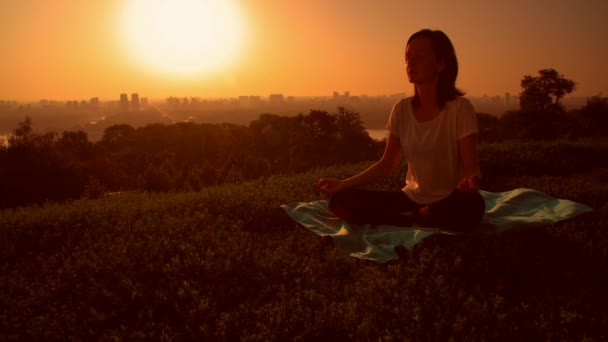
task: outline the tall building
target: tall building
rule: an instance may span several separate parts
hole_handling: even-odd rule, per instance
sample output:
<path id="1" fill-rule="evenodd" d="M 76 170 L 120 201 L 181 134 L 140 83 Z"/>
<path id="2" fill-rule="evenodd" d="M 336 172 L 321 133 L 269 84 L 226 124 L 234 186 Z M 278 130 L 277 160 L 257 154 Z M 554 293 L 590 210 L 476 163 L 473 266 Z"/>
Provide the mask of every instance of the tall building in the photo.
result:
<path id="1" fill-rule="evenodd" d="M 139 111 L 140 109 L 140 102 L 138 93 L 133 93 L 131 96 L 131 110 L 134 111 Z"/>
<path id="2" fill-rule="evenodd" d="M 254 95 L 250 95 L 248 98 L 250 104 L 255 105 L 259 105 L 261 102 L 261 97 L 259 96 Z"/>
<path id="3" fill-rule="evenodd" d="M 350 93 L 349 91 L 345 91 L 343 95 L 340 95 L 339 92 L 335 91 L 333 93 L 333 100 L 336 101 L 346 101 L 350 99 Z"/>
<path id="4" fill-rule="evenodd" d="M 181 101 L 180 99 L 176 97 L 170 96 L 170 97 L 166 99 L 166 104 L 174 109 L 178 108 L 180 105 Z"/>
<path id="5" fill-rule="evenodd" d="M 123 93 L 121 94 L 120 95 L 120 110 L 124 112 L 130 111 L 129 110 L 129 102 L 128 95 L 124 93 Z"/>
<path id="6" fill-rule="evenodd" d="M 271 94 L 269 97 L 269 102 L 272 104 L 280 104 L 284 102 L 284 98 L 283 94 Z"/>

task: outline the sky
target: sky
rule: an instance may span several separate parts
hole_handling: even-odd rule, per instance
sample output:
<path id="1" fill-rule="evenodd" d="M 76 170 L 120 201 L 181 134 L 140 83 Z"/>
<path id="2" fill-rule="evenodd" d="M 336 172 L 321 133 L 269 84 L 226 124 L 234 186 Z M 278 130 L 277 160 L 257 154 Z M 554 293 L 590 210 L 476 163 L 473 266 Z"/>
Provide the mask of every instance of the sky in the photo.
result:
<path id="1" fill-rule="evenodd" d="M 349 91 L 351 95 L 378 95 L 414 92 L 405 75 L 404 50 L 409 35 L 423 28 L 442 30 L 449 36 L 456 49 L 460 67 L 457 85 L 471 96 L 517 94 L 521 91 L 520 82 L 524 75 L 536 75 L 540 69 L 553 68 L 579 85 L 572 96 L 608 95 L 608 23 L 608 0 L 510 0 L 417 1 L 401 0 L 199 0 L 211 4 L 218 1 L 232 1 L 233 18 L 238 18 L 238 37 L 226 62 L 206 71 L 176 74 L 152 66 L 145 60 L 173 50 L 163 46 L 156 50 L 134 49 L 125 37 L 134 37 L 134 24 L 149 14 L 148 7 L 136 10 L 138 19 L 125 13 L 131 0 L 0 0 L 0 39 L 3 48 L 0 54 L 0 100 L 34 101 L 41 100 L 118 99 L 120 93 L 136 93 L 152 99 L 173 96 L 192 96 L 211 98 L 281 93 L 287 96 L 330 96 L 335 91 Z M 200 44 L 210 34 L 221 41 L 228 41 L 228 33 L 200 26 L 189 32 L 170 31 L 174 38 Z M 216 7 L 208 5 L 204 22 L 216 22 L 216 28 L 226 22 Z M 139 31 L 135 36 L 153 43 L 163 32 L 147 33 Z M 162 27 L 179 27 L 182 20 L 173 18 Z M 217 42 L 207 47 L 219 51 L 223 46 Z"/>

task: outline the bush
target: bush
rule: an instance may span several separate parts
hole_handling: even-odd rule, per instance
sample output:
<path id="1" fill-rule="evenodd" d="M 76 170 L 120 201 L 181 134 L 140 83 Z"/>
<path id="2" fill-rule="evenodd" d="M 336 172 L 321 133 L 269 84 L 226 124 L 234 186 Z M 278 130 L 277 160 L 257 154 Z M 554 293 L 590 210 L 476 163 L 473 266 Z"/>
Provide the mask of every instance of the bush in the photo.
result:
<path id="1" fill-rule="evenodd" d="M 296 225 L 277 208 L 281 203 L 322 199 L 312 185 L 321 176 L 345 177 L 369 167 L 369 162 L 319 169 L 292 175 L 277 175 L 249 182 L 204 188 L 200 192 L 155 194 L 130 193 L 87 200 L 0 211 L 0 339 L 43 340 L 65 339 L 88 340 L 174 339 L 179 340 L 502 340 L 603 340 L 608 324 L 605 271 L 608 261 L 608 237 L 605 227 L 608 222 L 607 182 L 574 168 L 559 169 L 563 157 L 607 152 L 605 142 L 547 143 L 531 142 L 482 145 L 482 161 L 494 172 L 514 163 L 514 167 L 504 168 L 499 182 L 484 178 L 484 187 L 533 187 L 557 197 L 570 198 L 593 205 L 595 212 L 542 228 L 499 235 L 432 236 L 421 243 L 402 261 L 379 265 L 352 258 L 326 246 L 318 236 Z M 404 173 L 371 186 L 377 188 L 400 188 Z M 606 166 L 601 158 L 584 159 L 583 165 L 600 169 Z"/>

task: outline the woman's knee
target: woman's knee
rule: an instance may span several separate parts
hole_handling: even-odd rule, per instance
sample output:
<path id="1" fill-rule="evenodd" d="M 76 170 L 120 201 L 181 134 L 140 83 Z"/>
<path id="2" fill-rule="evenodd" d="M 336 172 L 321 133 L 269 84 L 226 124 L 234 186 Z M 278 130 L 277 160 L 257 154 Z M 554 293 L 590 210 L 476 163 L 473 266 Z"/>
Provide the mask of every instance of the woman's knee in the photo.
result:
<path id="1" fill-rule="evenodd" d="M 461 202 L 461 220 L 462 224 L 468 227 L 475 226 L 481 222 L 485 213 L 485 201 L 479 192 L 464 192 L 456 191 L 460 193 L 459 201 Z"/>
<path id="2" fill-rule="evenodd" d="M 474 221 L 478 223 L 482 221 L 483 216 L 485 213 L 485 201 L 483 197 L 478 191 L 467 193 L 467 204 L 470 209 L 471 215 Z"/>
<path id="3" fill-rule="evenodd" d="M 348 201 L 351 197 L 350 193 L 350 189 L 340 191 L 330 195 L 328 207 L 331 211 L 337 216 L 344 219 L 351 217 L 351 209 L 349 209 Z"/>
<path id="4" fill-rule="evenodd" d="M 442 228 L 461 231 L 469 230 L 481 222 L 485 213 L 485 201 L 479 192 L 464 192 L 456 190 L 450 196 L 449 200 L 444 202 L 439 206 L 435 207 L 433 211 L 433 221 Z"/>

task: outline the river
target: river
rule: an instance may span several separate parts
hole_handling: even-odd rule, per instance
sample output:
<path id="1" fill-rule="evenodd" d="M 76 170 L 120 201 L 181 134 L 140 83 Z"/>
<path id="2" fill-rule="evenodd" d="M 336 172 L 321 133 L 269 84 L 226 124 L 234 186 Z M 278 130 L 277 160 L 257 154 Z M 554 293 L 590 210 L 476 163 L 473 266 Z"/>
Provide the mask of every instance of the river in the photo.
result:
<path id="1" fill-rule="evenodd" d="M 388 133 L 386 129 L 366 129 L 366 130 L 370 136 L 371 137 L 376 140 L 381 140 L 387 137 L 387 133 Z"/>

